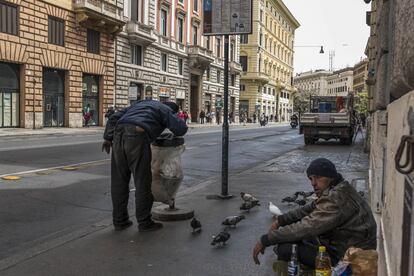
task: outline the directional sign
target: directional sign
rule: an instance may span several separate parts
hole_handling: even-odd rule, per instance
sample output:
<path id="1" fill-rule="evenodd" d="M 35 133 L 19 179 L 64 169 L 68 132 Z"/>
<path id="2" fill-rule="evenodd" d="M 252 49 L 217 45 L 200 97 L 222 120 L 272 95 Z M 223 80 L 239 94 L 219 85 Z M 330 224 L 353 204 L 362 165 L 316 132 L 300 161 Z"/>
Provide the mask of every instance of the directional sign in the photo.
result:
<path id="1" fill-rule="evenodd" d="M 252 0 L 204 0 L 203 11 L 204 9 L 204 19 L 203 23 L 204 35 L 223 35 L 227 34 L 231 35 L 242 34 L 252 34 Z"/>

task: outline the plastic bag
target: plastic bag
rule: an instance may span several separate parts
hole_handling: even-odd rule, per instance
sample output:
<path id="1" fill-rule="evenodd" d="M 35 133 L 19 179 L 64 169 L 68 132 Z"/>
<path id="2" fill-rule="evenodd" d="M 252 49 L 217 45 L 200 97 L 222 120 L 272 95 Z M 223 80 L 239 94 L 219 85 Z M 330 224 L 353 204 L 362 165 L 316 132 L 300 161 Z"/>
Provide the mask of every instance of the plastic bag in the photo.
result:
<path id="1" fill-rule="evenodd" d="M 152 160 L 151 164 L 152 170 L 152 193 L 154 197 L 154 201 L 161 202 L 167 204 L 171 204 L 175 197 L 183 178 L 183 172 L 181 162 L 181 156 L 185 149 L 185 145 L 161 147 L 155 145 L 151 145 L 152 153 Z"/>
<path id="2" fill-rule="evenodd" d="M 352 271 L 352 275 L 356 276 L 360 275 L 361 276 L 377 276 L 377 271 L 378 253 L 374 250 L 364 250 L 359 248 L 351 247 L 346 252 L 344 256 L 344 261 L 351 264 Z"/>

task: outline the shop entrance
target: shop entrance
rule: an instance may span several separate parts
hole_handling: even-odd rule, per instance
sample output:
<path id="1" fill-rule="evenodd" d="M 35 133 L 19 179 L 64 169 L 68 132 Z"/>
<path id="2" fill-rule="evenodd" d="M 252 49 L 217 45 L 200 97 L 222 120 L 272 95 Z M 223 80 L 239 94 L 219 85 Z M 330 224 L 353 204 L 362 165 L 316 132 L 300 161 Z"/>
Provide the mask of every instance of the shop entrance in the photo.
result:
<path id="1" fill-rule="evenodd" d="M 15 64 L 6 63 L 0 62 L 0 128 L 13 127 L 19 127 L 19 108 L 20 86 L 19 69 L 19 65 Z"/>
<path id="2" fill-rule="evenodd" d="M 98 126 L 100 122 L 99 121 L 99 109 L 100 111 L 99 104 L 99 76 L 95 75 L 83 74 L 83 107 L 84 125 L 85 123 L 85 117 L 89 121 L 87 122 L 89 126 Z"/>
<path id="3" fill-rule="evenodd" d="M 64 127 L 64 71 L 52 69 L 44 69 L 43 74 L 43 87 L 44 119 L 44 127 Z"/>
<path id="4" fill-rule="evenodd" d="M 200 76 L 191 74 L 191 101 L 190 105 L 191 111 L 191 120 L 192 122 L 196 122 L 198 121 L 199 103 L 199 77 Z"/>

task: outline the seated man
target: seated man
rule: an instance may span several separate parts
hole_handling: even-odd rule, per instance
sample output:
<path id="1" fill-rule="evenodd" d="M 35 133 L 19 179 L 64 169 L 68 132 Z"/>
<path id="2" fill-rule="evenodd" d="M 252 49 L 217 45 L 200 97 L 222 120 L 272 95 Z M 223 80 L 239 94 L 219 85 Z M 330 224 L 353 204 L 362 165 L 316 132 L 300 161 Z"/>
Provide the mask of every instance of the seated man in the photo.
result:
<path id="1" fill-rule="evenodd" d="M 298 245 L 298 259 L 300 263 L 313 268 L 319 245 L 325 245 L 332 261 L 332 265 L 336 265 L 350 246 L 365 249 L 376 249 L 376 223 L 369 205 L 348 182 L 343 179 L 341 174 L 337 173 L 335 166 L 332 162 L 324 158 L 320 158 L 312 161 L 307 170 L 307 175 L 318 199 L 302 207 L 290 211 L 278 217 L 272 225 L 268 233 L 262 236 L 255 246 L 253 253 L 253 258 L 256 264 L 260 264 L 258 257 L 259 253 L 263 254 L 266 247 L 273 245 L 277 245 L 274 250 L 280 261 L 290 261 L 292 243 Z"/>

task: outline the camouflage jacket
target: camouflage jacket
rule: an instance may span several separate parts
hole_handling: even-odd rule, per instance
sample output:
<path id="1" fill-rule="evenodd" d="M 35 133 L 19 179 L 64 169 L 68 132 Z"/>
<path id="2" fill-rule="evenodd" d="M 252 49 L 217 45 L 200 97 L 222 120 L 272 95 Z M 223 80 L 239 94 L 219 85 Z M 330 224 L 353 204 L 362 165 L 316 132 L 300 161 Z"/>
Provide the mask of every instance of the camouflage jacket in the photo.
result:
<path id="1" fill-rule="evenodd" d="M 302 240 L 316 237 L 322 245 L 326 246 L 328 253 L 337 260 L 341 259 L 348 248 L 352 246 L 364 249 L 376 249 L 376 223 L 369 205 L 347 181 L 343 181 L 324 190 L 319 198 L 303 207 L 292 210 L 278 217 L 279 228 L 276 230 L 272 230 L 267 234 L 262 236 L 261 241 L 264 246 L 268 246 L 280 243 L 293 242 L 297 242 Z"/>

